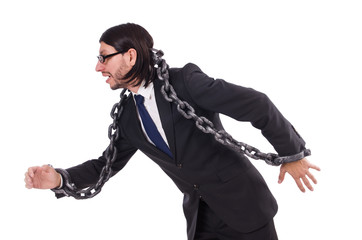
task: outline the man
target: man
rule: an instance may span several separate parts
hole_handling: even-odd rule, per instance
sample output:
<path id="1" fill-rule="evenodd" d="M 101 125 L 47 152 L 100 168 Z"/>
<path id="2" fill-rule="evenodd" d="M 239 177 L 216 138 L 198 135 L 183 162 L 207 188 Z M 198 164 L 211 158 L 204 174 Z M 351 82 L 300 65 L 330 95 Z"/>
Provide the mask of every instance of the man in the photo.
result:
<path id="1" fill-rule="evenodd" d="M 114 144 L 117 150 L 110 174 L 112 176 L 122 169 L 135 152 L 139 149 L 158 164 L 184 194 L 184 211 L 187 222 L 188 239 L 277 239 L 273 218 L 277 211 L 277 204 L 260 174 L 245 156 L 218 142 L 214 135 L 203 133 L 197 126 L 194 120 L 185 118 L 177 105 L 165 97 L 165 87 L 161 76 L 156 77 L 155 62 L 157 58 L 153 51 L 153 39 L 145 29 L 138 25 L 129 23 L 110 28 L 100 37 L 100 49 L 96 71 L 107 77 L 106 81 L 112 89 L 127 88 L 132 96 L 124 100 L 122 113 L 116 121 L 119 131 Z M 259 128 L 280 155 L 293 160 L 282 164 L 280 171 L 279 182 L 283 182 L 286 171 L 292 175 L 301 191 L 305 192 L 304 185 L 309 189 L 314 190 L 307 176 L 316 184 L 314 176 L 309 172 L 309 168 L 320 170 L 305 158 L 306 154 L 305 143 L 293 127 L 281 114 L 266 95 L 251 89 L 233 85 L 222 80 L 209 78 L 195 64 L 188 64 L 182 68 L 170 68 L 167 77 L 181 103 L 187 102 L 194 109 L 194 113 L 209 119 L 217 130 L 223 129 L 219 116 L 220 112 L 240 121 L 250 121 L 254 127 Z M 57 169 L 47 166 L 29 168 L 25 178 L 27 188 L 57 189 L 68 188 L 73 184 L 79 190 L 96 184 L 109 157 L 106 150 L 102 156 L 66 170 Z M 58 191 L 57 197 L 65 196 Z"/>

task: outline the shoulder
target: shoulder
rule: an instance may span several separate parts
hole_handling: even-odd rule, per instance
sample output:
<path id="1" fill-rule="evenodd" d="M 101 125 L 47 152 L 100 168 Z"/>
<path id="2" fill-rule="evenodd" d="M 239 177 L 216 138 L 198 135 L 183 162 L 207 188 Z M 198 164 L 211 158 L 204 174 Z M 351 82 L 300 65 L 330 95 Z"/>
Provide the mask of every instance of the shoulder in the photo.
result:
<path id="1" fill-rule="evenodd" d="M 180 68 L 169 68 L 169 76 L 170 76 L 169 80 L 171 84 L 174 88 L 178 95 L 185 100 L 189 101 L 191 105 L 197 100 L 200 95 L 204 95 L 203 92 L 214 85 L 214 79 L 206 75 L 197 65 L 192 63 L 187 63 L 184 67 Z"/>
<path id="2" fill-rule="evenodd" d="M 189 63 L 184 66 L 179 68 L 169 68 L 169 81 L 177 93 L 178 96 L 184 100 L 188 100 L 191 105 L 193 102 L 192 98 L 190 94 L 190 90 L 193 86 L 192 82 L 197 79 L 196 75 L 200 74 L 204 75 L 201 70 L 198 66 L 192 63 Z"/>
<path id="3" fill-rule="evenodd" d="M 201 72 L 202 74 L 202 71 L 197 65 L 192 63 L 189 63 L 184 66 L 180 68 L 170 68 L 169 71 L 171 77 L 177 78 L 184 77 L 184 78 L 188 76 L 193 73 Z"/>
<path id="4" fill-rule="evenodd" d="M 206 79 L 209 80 L 209 81 L 214 79 L 210 78 L 209 77 L 209 76 L 204 73 L 197 65 L 192 63 L 187 63 L 184 67 L 180 68 L 171 68 L 169 69 L 170 81 L 171 83 L 178 84 L 182 83 L 187 88 L 195 84 L 195 82 L 199 83 L 204 82 L 202 81 Z"/>

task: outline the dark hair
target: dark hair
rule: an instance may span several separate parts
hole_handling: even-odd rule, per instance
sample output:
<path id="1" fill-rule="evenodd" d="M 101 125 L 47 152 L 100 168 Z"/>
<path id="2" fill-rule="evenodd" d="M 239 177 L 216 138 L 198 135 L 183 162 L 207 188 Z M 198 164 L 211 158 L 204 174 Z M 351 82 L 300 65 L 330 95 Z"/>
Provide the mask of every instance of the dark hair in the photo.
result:
<path id="1" fill-rule="evenodd" d="M 135 49 L 137 53 L 137 57 L 135 65 L 132 68 L 124 77 L 124 79 L 130 79 L 126 82 L 128 83 L 132 82 L 135 78 L 138 81 L 133 85 L 137 86 L 141 84 L 144 79 L 146 81 L 145 86 L 146 86 L 155 79 L 154 61 L 152 57 L 153 39 L 151 35 L 142 27 L 136 24 L 131 23 L 127 23 L 112 27 L 105 31 L 100 38 L 99 42 L 104 42 L 109 45 L 114 47 L 118 51 L 123 53 L 127 52 L 131 48 Z"/>

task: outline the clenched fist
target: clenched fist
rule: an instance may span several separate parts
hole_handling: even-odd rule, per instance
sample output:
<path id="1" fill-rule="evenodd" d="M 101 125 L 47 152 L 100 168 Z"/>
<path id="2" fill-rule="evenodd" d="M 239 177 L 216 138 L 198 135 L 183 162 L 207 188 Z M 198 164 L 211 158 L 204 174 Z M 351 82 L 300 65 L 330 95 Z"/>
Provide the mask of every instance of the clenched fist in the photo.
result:
<path id="1" fill-rule="evenodd" d="M 55 171 L 54 168 L 48 165 L 44 165 L 40 167 L 39 166 L 31 167 L 28 170 L 25 174 L 25 178 L 24 180 L 26 184 L 26 188 L 31 189 L 31 188 L 44 189 L 51 189 L 59 187 L 61 183 L 61 178 L 60 174 Z"/>

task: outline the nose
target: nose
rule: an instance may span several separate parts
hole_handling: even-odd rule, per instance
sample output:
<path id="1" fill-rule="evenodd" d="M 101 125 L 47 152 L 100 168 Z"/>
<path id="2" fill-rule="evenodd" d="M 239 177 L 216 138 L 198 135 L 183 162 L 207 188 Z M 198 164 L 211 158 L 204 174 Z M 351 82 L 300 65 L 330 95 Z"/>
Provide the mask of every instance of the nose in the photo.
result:
<path id="1" fill-rule="evenodd" d="M 104 64 L 100 63 L 102 62 L 97 61 L 96 68 L 94 69 L 98 72 L 102 72 L 104 69 Z"/>

